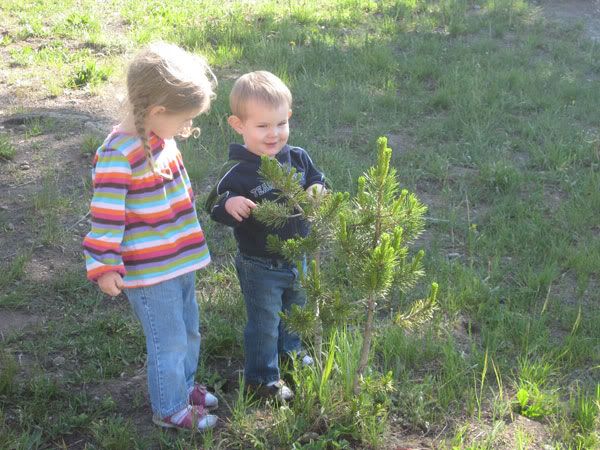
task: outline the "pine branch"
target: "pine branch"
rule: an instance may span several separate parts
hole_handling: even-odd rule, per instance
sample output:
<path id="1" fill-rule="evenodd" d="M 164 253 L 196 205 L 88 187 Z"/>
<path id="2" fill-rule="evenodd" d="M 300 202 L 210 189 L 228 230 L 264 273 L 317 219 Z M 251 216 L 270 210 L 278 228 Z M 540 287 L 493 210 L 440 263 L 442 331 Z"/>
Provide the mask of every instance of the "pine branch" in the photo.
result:
<path id="1" fill-rule="evenodd" d="M 252 212 L 252 214 L 257 220 L 266 225 L 273 228 L 282 228 L 290 218 L 297 217 L 301 214 L 294 214 L 287 205 L 272 201 L 266 200 L 259 203 L 256 208 Z"/>
<path id="2" fill-rule="evenodd" d="M 431 287 L 431 291 L 429 297 L 425 299 L 421 299 L 414 302 L 409 312 L 403 314 L 401 313 L 397 314 L 395 318 L 395 323 L 409 331 L 419 327 L 433 318 L 433 314 L 437 309 L 437 303 L 436 303 L 438 288 L 438 284 L 434 282 Z"/>
<path id="3" fill-rule="evenodd" d="M 258 173 L 261 178 L 269 182 L 277 192 L 278 199 L 283 201 L 289 206 L 303 215 L 305 215 L 304 206 L 309 203 L 308 196 L 299 183 L 297 171 L 294 167 L 285 168 L 275 159 L 263 155 L 261 158 L 261 165 Z"/>

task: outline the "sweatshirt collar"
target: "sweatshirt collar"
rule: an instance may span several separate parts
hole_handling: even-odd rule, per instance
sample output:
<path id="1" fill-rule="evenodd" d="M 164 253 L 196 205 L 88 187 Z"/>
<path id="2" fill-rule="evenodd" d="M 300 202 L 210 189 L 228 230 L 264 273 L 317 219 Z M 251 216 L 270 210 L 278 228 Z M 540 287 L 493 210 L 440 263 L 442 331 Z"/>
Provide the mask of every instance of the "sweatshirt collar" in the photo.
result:
<path id="1" fill-rule="evenodd" d="M 247 161 L 256 162 L 260 164 L 261 157 L 247 150 L 247 148 L 243 145 L 235 143 L 229 145 L 229 159 L 234 160 L 240 160 Z M 288 162 L 290 158 L 289 156 L 290 152 L 290 147 L 286 144 L 274 157 L 280 162 Z"/>

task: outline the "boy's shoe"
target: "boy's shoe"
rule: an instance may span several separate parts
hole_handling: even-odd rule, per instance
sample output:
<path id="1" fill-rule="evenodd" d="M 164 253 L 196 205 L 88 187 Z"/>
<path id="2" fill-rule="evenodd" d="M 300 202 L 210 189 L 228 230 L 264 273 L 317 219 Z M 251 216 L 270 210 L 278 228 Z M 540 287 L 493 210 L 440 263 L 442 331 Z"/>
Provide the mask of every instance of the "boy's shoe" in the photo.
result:
<path id="1" fill-rule="evenodd" d="M 305 353 L 302 357 L 301 361 L 303 367 L 312 366 L 314 363 L 314 359 L 309 355 Z"/>
<path id="2" fill-rule="evenodd" d="M 291 361 L 294 354 L 299 359 L 302 367 L 312 366 L 314 363 L 314 359 L 305 351 L 300 351 L 302 352 L 291 354 L 285 353 L 281 355 L 282 365 L 286 365 L 291 367 Z"/>
<path id="3" fill-rule="evenodd" d="M 153 421 L 155 424 L 165 428 L 174 428 L 184 430 L 200 430 L 200 431 L 212 428 L 216 425 L 218 419 L 217 416 L 206 414 L 204 407 L 188 405 L 186 408 L 172 415 L 162 419 L 157 416 L 153 416 Z"/>
<path id="4" fill-rule="evenodd" d="M 200 406 L 208 410 L 210 410 L 218 408 L 218 398 L 209 392 L 208 392 L 205 386 L 197 383 L 195 383 L 193 387 L 188 391 L 189 397 L 189 401 L 191 405 Z"/>
<path id="5" fill-rule="evenodd" d="M 293 391 L 287 386 L 283 380 L 279 380 L 277 381 L 271 382 L 265 385 L 264 384 L 258 385 L 248 385 L 248 390 L 253 393 L 262 398 L 273 398 L 280 401 L 285 402 L 291 400 L 294 396 Z"/>

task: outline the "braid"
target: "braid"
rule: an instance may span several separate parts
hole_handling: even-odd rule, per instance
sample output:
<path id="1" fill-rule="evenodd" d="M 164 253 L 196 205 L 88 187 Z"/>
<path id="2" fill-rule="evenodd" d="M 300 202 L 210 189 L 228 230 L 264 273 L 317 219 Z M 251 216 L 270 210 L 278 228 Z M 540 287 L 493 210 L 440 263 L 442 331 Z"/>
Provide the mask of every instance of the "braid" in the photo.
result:
<path id="1" fill-rule="evenodd" d="M 140 102 L 134 104 L 133 107 L 134 124 L 138 135 L 142 142 L 145 154 L 146 160 L 149 165 L 152 172 L 156 172 L 156 167 L 155 163 L 148 140 L 144 124 L 146 113 L 146 107 Z"/>

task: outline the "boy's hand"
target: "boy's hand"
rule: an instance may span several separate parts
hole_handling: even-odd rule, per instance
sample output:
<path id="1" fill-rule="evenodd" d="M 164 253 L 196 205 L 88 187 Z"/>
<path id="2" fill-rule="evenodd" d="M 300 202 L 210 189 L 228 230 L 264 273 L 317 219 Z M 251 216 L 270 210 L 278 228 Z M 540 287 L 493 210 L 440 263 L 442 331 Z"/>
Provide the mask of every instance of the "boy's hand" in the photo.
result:
<path id="1" fill-rule="evenodd" d="M 316 197 L 324 195 L 327 191 L 324 185 L 316 183 L 309 186 L 306 190 L 306 192 L 312 197 Z"/>
<path id="2" fill-rule="evenodd" d="M 247 218 L 251 215 L 251 211 L 257 206 L 254 202 L 249 199 L 242 196 L 238 196 L 228 199 L 225 203 L 225 208 L 226 212 L 230 214 L 234 219 L 240 222 Z"/>
<path id="3" fill-rule="evenodd" d="M 102 292 L 114 297 L 120 294 L 124 286 L 123 280 L 121 276 L 118 272 L 112 271 L 104 274 L 98 278 L 97 282 Z"/>

